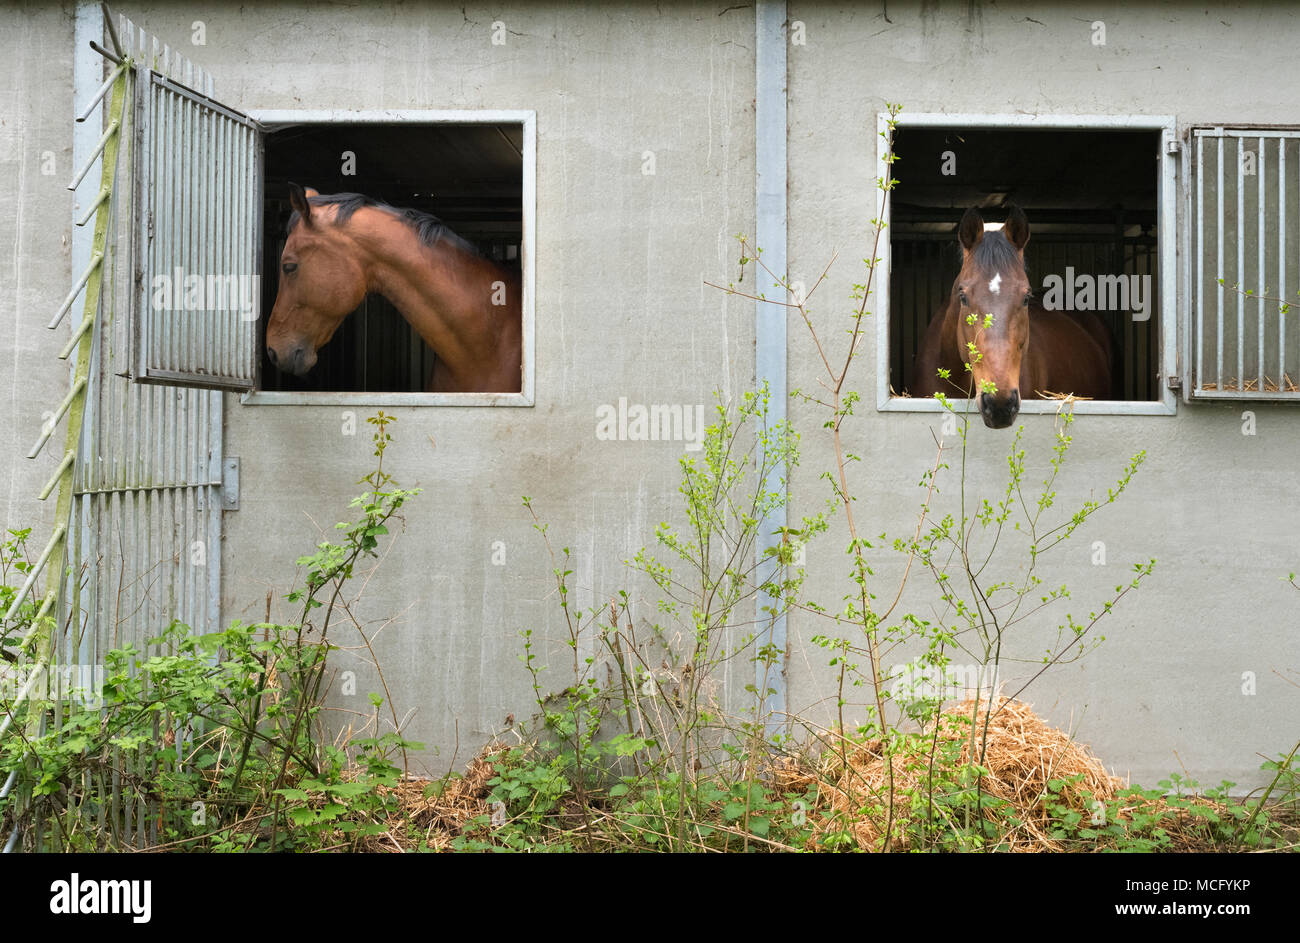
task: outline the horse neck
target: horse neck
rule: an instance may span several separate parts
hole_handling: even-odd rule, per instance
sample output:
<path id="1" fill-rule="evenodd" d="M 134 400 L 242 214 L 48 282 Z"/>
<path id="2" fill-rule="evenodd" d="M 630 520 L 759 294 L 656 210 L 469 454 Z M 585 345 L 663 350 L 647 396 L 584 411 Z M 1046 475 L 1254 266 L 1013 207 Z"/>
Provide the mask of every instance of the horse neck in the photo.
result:
<path id="1" fill-rule="evenodd" d="M 493 364 L 512 325 L 518 326 L 519 298 L 517 287 L 496 265 L 443 239 L 432 246 L 424 245 L 409 225 L 381 211 L 359 210 L 352 219 L 360 221 L 353 234 L 363 254 L 367 290 L 388 298 L 454 375 L 482 374 L 485 364 Z M 494 304 L 494 294 L 504 281 L 506 304 Z"/>

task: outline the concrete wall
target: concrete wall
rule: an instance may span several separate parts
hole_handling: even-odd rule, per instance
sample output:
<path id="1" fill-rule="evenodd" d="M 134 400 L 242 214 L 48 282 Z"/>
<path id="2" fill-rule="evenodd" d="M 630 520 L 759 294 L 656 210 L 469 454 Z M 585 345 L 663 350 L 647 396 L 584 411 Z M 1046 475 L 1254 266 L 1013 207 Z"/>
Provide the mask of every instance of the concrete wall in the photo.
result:
<path id="1" fill-rule="evenodd" d="M 42 5 L 5 4 L 0 11 L 6 54 L 0 67 L 0 216 L 0 414 L 0 507 L 6 510 L 0 528 L 33 527 L 31 541 L 37 554 L 54 526 L 55 497 L 42 504 L 34 499 L 61 460 L 62 429 L 37 461 L 23 458 L 40 433 L 43 411 L 52 410 L 67 392 L 69 370 L 55 357 L 68 338 L 67 329 L 54 333 L 45 328 L 71 287 L 72 195 L 66 188 L 75 172 L 72 148 L 72 16 L 68 10 Z M 66 322 L 80 321 L 80 304 Z"/>
<path id="2" fill-rule="evenodd" d="M 679 442 L 599 442 L 594 419 L 602 403 L 707 403 L 715 385 L 734 396 L 753 383 L 752 305 L 727 300 L 701 282 L 735 277 L 734 233 L 754 231 L 753 10 L 683 4 L 497 9 L 205 5 L 206 47 L 189 47 L 193 8 L 133 5 L 118 11 L 190 53 L 216 76 L 218 98 L 238 108 L 529 108 L 538 112 L 536 407 L 400 409 L 387 466 L 404 486 L 422 486 L 356 614 L 376 639 L 376 653 L 409 736 L 439 750 L 421 758 L 430 773 L 464 761 L 489 736 L 531 707 L 518 630 L 560 635 L 550 562 L 518 498 L 530 495 L 557 545 L 572 548 L 578 603 L 595 604 L 628 583 L 622 564 L 677 507 Z M 1240 407 L 1195 404 L 1170 417 L 1080 416 L 1073 429 L 1075 448 L 1058 488 L 1063 508 L 1105 492 L 1133 452 L 1149 454 L 1130 491 L 1042 564 L 1046 586 L 1069 582 L 1076 617 L 1095 607 L 1134 562 L 1158 558 L 1156 573 L 1104 626 L 1107 643 L 1079 663 L 1047 674 L 1023 695 L 1052 721 L 1074 729 L 1120 772 L 1148 783 L 1182 767 L 1204 782 L 1254 782 L 1259 756 L 1290 746 L 1300 692 L 1284 683 L 1300 666 L 1295 593 L 1277 579 L 1298 565 L 1295 456 L 1300 437 L 1294 405 L 1256 405 L 1258 435 L 1242 437 Z M 1214 15 L 1161 7 L 914 6 L 839 12 L 834 5 L 790 3 L 807 43 L 789 48 L 789 253 L 791 277 L 812 282 L 837 246 L 841 254 L 813 312 L 833 346 L 864 256 L 874 203 L 876 113 L 890 100 L 916 112 L 1175 113 L 1181 123 L 1249 121 L 1300 123 L 1297 65 L 1286 44 L 1295 27 L 1283 8 L 1261 5 Z M 5 64 L 4 179 L 18 182 L 0 192 L 1 296 L 13 303 L 20 327 L 2 333 L 7 523 L 50 522 L 31 497 L 53 467 L 32 471 L 18 456 L 65 385 L 43 324 L 72 277 L 65 250 L 71 213 L 62 177 L 39 177 L 34 154 L 71 148 L 70 13 L 6 8 L 0 14 L 25 39 Z M 227 516 L 224 618 L 261 619 L 268 589 L 276 617 L 292 618 L 293 561 L 340 520 L 371 457 L 363 404 L 352 437 L 340 408 L 248 406 L 226 397 L 227 452 L 243 459 L 241 509 Z M 850 472 L 866 534 L 910 535 L 940 418 L 874 410 L 874 330 L 849 381 L 866 399 L 846 426 L 850 448 L 864 457 Z M 832 672 L 810 636 L 829 631 L 820 618 L 790 619 L 789 708 L 829 721 Z M 822 508 L 832 453 L 814 409 L 791 405 L 803 438 L 803 464 L 793 480 L 792 517 Z M 842 525 L 808 551 L 810 597 L 834 608 L 848 589 Z M 968 464 L 971 492 L 994 497 L 1004 480 L 1010 433 L 974 428 Z M 360 654 L 341 654 L 337 667 L 357 670 L 357 695 L 335 699 L 340 724 L 361 719 L 379 679 Z M 800 323 L 790 322 L 790 386 L 811 388 L 820 365 Z M 1032 482 L 1043 476 L 1052 440 L 1051 417 L 1023 416 Z M 886 543 L 873 554 L 876 596 L 891 599 L 902 564 Z M 935 596 L 915 574 L 897 609 L 931 619 Z M 1054 633 L 1054 619 L 1009 642 L 1014 654 L 1034 659 Z M 1107 46 L 1090 44 L 1088 23 L 1106 21 Z M 491 45 L 491 24 L 500 18 L 510 31 L 505 46 Z M 733 662 L 727 684 L 746 684 L 752 667 Z M 1092 565 L 1093 540 L 1106 542 L 1107 565 Z M 331 629 L 339 644 L 356 646 L 355 628 Z M 642 174 L 643 151 L 656 152 L 656 175 Z M 1245 671 L 1256 673 L 1258 694 L 1242 696 Z M 652 616 L 651 599 L 637 595 L 638 614 Z M 950 477 L 935 506 L 952 506 Z M 494 541 L 504 546 L 505 565 L 493 565 Z M 1019 550 L 1004 557 L 1010 575 L 1020 564 Z M 1269 81 L 1256 81 L 1258 62 L 1269 62 Z"/>

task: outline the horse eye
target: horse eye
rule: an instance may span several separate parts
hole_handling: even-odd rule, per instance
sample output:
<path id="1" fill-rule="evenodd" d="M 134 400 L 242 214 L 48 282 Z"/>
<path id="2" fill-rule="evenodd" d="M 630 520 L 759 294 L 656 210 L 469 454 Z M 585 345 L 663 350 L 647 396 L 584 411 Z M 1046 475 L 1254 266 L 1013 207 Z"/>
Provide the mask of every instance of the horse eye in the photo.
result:
<path id="1" fill-rule="evenodd" d="M 959 300 L 961 304 L 965 305 L 969 304 L 967 296 L 965 292 L 961 291 L 959 294 Z"/>
<path id="2" fill-rule="evenodd" d="M 282 263 L 282 269 L 284 273 L 291 274 L 295 272 L 298 267 L 297 263 L 289 262 Z"/>

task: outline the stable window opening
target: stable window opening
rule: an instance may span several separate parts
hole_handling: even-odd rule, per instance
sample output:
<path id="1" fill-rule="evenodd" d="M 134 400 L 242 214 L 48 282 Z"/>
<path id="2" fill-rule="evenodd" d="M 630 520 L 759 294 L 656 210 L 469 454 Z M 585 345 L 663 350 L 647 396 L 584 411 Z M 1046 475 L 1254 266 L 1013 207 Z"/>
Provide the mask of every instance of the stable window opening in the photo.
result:
<path id="1" fill-rule="evenodd" d="M 257 390 L 244 401 L 309 403 L 340 401 L 374 404 L 464 403 L 531 404 L 531 271 L 524 272 L 530 259 L 531 187 L 528 182 L 533 147 L 531 117 L 505 115 L 472 121 L 330 122 L 302 121 L 279 127 L 280 115 L 259 115 L 261 123 L 269 126 L 264 138 L 262 313 L 258 355 L 261 368 Z M 465 309 L 456 315 L 471 324 L 476 317 L 511 316 L 519 336 L 511 364 L 518 360 L 518 377 L 472 392 L 447 392 L 449 364 L 442 361 L 426 338 L 444 328 L 440 323 L 421 324 L 419 310 L 404 311 L 378 291 L 369 291 L 316 352 L 311 368 L 268 355 L 268 334 L 281 281 L 301 275 L 281 270 L 290 221 L 302 225 L 291 201 L 291 184 L 313 188 L 321 197 L 308 200 L 315 214 L 326 210 L 324 233 L 329 233 L 329 211 L 337 215 L 375 204 L 394 211 L 370 218 L 390 227 L 392 239 L 408 235 L 431 253 L 447 252 L 448 265 L 462 258 L 462 249 L 491 265 L 469 260 L 453 274 Z M 340 193 L 360 195 L 326 203 L 317 200 Z"/>
<path id="2" fill-rule="evenodd" d="M 967 209 L 977 208 L 988 231 L 1002 228 L 1013 205 L 1023 211 L 1030 230 L 1023 257 L 1034 304 L 1083 325 L 1099 351 L 1109 342 L 1108 396 L 1075 402 L 1081 412 L 1173 412 L 1169 300 L 1173 274 L 1171 180 L 1162 160 L 1173 122 L 1109 119 L 1119 125 L 1091 127 L 1082 119 L 1045 126 L 1042 118 L 975 118 L 934 115 L 901 120 L 893 133 L 896 184 L 888 200 L 888 252 L 883 256 L 887 297 L 880 324 L 880 409 L 929 410 L 940 408 L 917 374 L 933 360 L 937 331 L 926 336 L 932 321 L 944 313 L 963 262 L 957 229 Z M 1059 407 L 1049 399 L 1022 399 L 1024 412 L 1045 412 Z M 956 389 L 948 389 L 949 399 L 961 398 Z M 931 357 L 918 357 L 929 344 Z"/>

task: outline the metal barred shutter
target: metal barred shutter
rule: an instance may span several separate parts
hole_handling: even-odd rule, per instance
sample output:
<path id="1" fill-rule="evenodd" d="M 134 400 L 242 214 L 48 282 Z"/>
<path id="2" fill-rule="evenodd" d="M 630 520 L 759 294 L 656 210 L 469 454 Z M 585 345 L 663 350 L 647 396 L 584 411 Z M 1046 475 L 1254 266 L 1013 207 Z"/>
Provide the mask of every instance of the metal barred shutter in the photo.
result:
<path id="1" fill-rule="evenodd" d="M 261 131 L 253 120 L 151 70 L 141 70 L 137 84 L 140 121 L 136 171 L 138 266 L 133 332 L 135 381 L 228 390 L 250 390 L 255 386 L 257 365 L 257 332 L 260 310 Z"/>
<path id="2" fill-rule="evenodd" d="M 1193 175 L 1190 192 L 1191 256 L 1189 260 L 1192 306 L 1189 343 L 1189 395 L 1194 399 L 1300 400 L 1300 214 L 1300 130 L 1237 129 L 1218 127 L 1193 129 L 1189 156 Z M 1280 300 L 1291 306 L 1284 312 Z"/>

